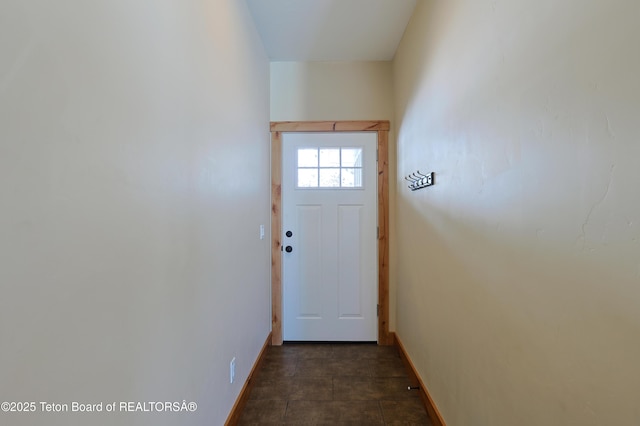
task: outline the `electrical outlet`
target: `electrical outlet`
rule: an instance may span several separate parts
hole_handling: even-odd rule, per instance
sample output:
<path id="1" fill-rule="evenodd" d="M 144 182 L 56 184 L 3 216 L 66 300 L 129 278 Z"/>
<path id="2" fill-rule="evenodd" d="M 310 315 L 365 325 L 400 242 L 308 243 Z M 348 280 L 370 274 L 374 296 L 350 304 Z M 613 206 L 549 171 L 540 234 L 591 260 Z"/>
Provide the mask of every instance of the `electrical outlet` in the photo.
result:
<path id="1" fill-rule="evenodd" d="M 230 382 L 231 384 L 234 382 L 235 374 L 235 361 L 236 361 L 235 357 L 231 360 L 230 365 Z"/>
<path id="2" fill-rule="evenodd" d="M 259 228 L 260 241 L 261 239 L 262 241 L 265 237 L 265 226 L 261 224 Z"/>

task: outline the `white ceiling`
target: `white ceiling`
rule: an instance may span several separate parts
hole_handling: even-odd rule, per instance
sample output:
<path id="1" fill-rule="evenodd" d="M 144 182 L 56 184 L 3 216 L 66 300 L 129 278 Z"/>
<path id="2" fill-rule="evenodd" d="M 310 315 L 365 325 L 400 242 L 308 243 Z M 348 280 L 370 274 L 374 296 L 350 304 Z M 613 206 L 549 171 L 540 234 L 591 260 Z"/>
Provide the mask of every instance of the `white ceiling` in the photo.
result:
<path id="1" fill-rule="evenodd" d="M 271 61 L 383 61 L 392 59 L 416 4 L 416 0 L 246 0 Z"/>

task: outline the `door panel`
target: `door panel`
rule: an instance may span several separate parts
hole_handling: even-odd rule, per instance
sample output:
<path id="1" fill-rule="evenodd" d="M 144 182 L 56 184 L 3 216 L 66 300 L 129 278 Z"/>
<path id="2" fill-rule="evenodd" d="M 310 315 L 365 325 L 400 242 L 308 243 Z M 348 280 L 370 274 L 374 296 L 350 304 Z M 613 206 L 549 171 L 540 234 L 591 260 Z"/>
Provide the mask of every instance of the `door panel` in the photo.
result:
<path id="1" fill-rule="evenodd" d="M 298 225 L 296 234 L 299 236 L 295 251 L 291 255 L 292 263 L 295 267 L 292 278 L 305 285 L 289 288 L 293 291 L 298 291 L 297 304 L 291 307 L 296 311 L 296 318 L 321 319 L 323 310 L 321 301 L 322 283 L 321 253 L 322 229 L 322 206 L 307 206 L 297 206 Z M 299 249 L 304 246 L 304 250 Z"/>
<path id="2" fill-rule="evenodd" d="M 353 206 L 343 206 L 338 206 L 338 314 L 340 319 L 353 318 L 362 318 L 362 300 L 361 293 L 364 289 L 360 269 L 362 229 L 362 213 L 364 205 Z"/>
<path id="3" fill-rule="evenodd" d="M 282 195 L 283 217 L 283 245 L 292 249 L 283 251 L 283 335 L 285 340 L 360 341 L 375 341 L 377 337 L 377 320 L 376 316 L 377 288 L 376 197 L 377 193 L 376 152 L 377 140 L 375 132 L 353 133 L 286 133 L 283 138 L 283 190 Z M 288 237 L 286 231 L 292 231 Z"/>

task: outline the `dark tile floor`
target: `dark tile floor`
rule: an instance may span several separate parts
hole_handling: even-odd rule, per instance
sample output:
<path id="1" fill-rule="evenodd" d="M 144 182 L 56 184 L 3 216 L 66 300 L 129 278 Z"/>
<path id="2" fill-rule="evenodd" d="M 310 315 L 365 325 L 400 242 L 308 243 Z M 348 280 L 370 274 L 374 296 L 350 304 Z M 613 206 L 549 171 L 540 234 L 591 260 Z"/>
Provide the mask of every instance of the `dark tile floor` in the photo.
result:
<path id="1" fill-rule="evenodd" d="M 268 346 L 264 362 L 255 379 L 255 383 L 240 419 L 240 425 L 432 425 L 416 390 L 408 391 L 409 378 L 395 347 L 386 347 L 373 344 L 286 344 L 282 346 Z"/>

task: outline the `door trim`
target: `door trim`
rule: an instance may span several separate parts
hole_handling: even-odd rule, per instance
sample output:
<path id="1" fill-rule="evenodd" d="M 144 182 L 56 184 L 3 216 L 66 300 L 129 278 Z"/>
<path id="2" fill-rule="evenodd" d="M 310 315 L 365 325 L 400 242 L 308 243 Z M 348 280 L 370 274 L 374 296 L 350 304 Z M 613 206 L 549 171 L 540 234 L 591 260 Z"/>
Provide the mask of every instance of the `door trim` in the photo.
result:
<path id="1" fill-rule="evenodd" d="M 380 121 L 302 121 L 270 122 L 271 138 L 271 198 L 272 202 L 271 217 L 271 257 L 272 261 L 271 274 L 272 322 L 272 345 L 279 345 L 283 344 L 282 323 L 282 261 L 281 246 L 282 224 L 282 192 L 282 133 L 291 132 L 340 132 L 373 131 L 377 132 L 378 170 L 377 205 L 378 230 L 378 345 L 393 345 L 393 337 L 389 332 L 389 176 L 388 153 L 388 135 L 390 127 L 389 120 Z"/>

